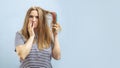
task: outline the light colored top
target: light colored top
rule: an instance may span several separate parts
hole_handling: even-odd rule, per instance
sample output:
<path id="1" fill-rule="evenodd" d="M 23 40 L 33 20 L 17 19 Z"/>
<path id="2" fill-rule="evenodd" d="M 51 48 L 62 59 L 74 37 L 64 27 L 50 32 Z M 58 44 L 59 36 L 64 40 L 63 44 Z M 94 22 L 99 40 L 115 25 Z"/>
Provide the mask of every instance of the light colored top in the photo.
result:
<path id="1" fill-rule="evenodd" d="M 52 68 L 51 62 L 52 52 L 52 45 L 53 45 L 51 42 L 51 46 L 49 48 L 41 50 L 38 49 L 38 47 L 37 43 L 34 43 L 32 46 L 31 50 L 29 54 L 23 61 L 21 59 L 20 61 L 21 63 L 20 68 Z M 25 40 L 23 35 L 19 32 L 16 33 L 15 42 L 15 47 L 19 45 L 21 45 L 25 43 Z"/>

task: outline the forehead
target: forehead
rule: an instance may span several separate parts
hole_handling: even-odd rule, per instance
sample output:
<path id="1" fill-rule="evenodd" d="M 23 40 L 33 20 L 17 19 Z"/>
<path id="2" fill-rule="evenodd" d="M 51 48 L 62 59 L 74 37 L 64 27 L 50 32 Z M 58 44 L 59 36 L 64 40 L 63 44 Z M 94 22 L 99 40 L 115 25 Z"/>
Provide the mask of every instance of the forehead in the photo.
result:
<path id="1" fill-rule="evenodd" d="M 37 10 L 32 10 L 30 13 L 30 15 L 34 15 L 37 16 L 38 14 Z"/>

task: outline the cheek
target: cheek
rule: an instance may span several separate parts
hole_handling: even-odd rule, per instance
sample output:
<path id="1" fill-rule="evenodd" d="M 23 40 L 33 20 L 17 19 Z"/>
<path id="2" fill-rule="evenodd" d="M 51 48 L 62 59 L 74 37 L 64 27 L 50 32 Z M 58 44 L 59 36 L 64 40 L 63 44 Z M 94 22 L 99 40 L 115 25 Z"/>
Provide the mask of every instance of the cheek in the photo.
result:
<path id="1" fill-rule="evenodd" d="M 32 19 L 28 19 L 29 22 L 32 22 Z"/>

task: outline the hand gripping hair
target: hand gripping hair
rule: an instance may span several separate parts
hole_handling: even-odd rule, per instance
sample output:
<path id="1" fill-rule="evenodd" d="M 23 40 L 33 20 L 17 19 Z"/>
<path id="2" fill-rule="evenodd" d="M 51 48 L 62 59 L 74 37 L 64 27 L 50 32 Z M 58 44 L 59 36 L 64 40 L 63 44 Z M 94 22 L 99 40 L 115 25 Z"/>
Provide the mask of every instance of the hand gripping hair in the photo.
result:
<path id="1" fill-rule="evenodd" d="M 52 19 L 52 24 L 58 24 L 57 21 L 57 16 L 56 12 L 51 12 L 53 20 Z M 59 29 L 60 27 L 59 31 L 61 31 L 61 28 L 59 24 Z M 53 32 L 55 32 L 55 29 L 53 29 Z"/>

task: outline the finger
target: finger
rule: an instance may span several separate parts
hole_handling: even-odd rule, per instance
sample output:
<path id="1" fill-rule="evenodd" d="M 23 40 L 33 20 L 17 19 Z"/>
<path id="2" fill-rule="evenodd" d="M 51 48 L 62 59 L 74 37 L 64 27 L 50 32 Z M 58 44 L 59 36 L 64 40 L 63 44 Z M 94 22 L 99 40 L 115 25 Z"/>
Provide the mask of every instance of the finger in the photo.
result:
<path id="1" fill-rule="evenodd" d="M 32 28 L 32 23 L 29 23 L 28 25 L 28 29 L 31 30 Z"/>
<path id="2" fill-rule="evenodd" d="M 33 22 L 30 23 L 31 29 L 33 26 Z"/>
<path id="3" fill-rule="evenodd" d="M 61 31 L 61 27 L 59 26 L 57 27 L 51 27 L 57 31 Z"/>
<path id="4" fill-rule="evenodd" d="M 58 33 L 58 32 L 57 28 L 53 28 L 54 30 L 53 31 L 54 33 Z"/>
<path id="5" fill-rule="evenodd" d="M 54 29 L 56 29 L 56 27 L 51 27 Z"/>
<path id="6" fill-rule="evenodd" d="M 32 28 L 33 26 L 33 21 L 32 23 Z"/>
<path id="7" fill-rule="evenodd" d="M 34 25 L 32 25 L 32 29 L 34 29 Z"/>
<path id="8" fill-rule="evenodd" d="M 59 23 L 57 23 L 57 27 L 60 31 L 61 29 L 61 27 Z"/>
<path id="9" fill-rule="evenodd" d="M 59 29 L 60 29 L 60 26 L 58 25 L 52 27 Z"/>
<path id="10" fill-rule="evenodd" d="M 51 27 L 59 27 L 59 25 L 55 24 Z"/>
<path id="11" fill-rule="evenodd" d="M 59 29 L 55 27 L 52 27 L 52 29 L 54 29 L 56 31 Z"/>

